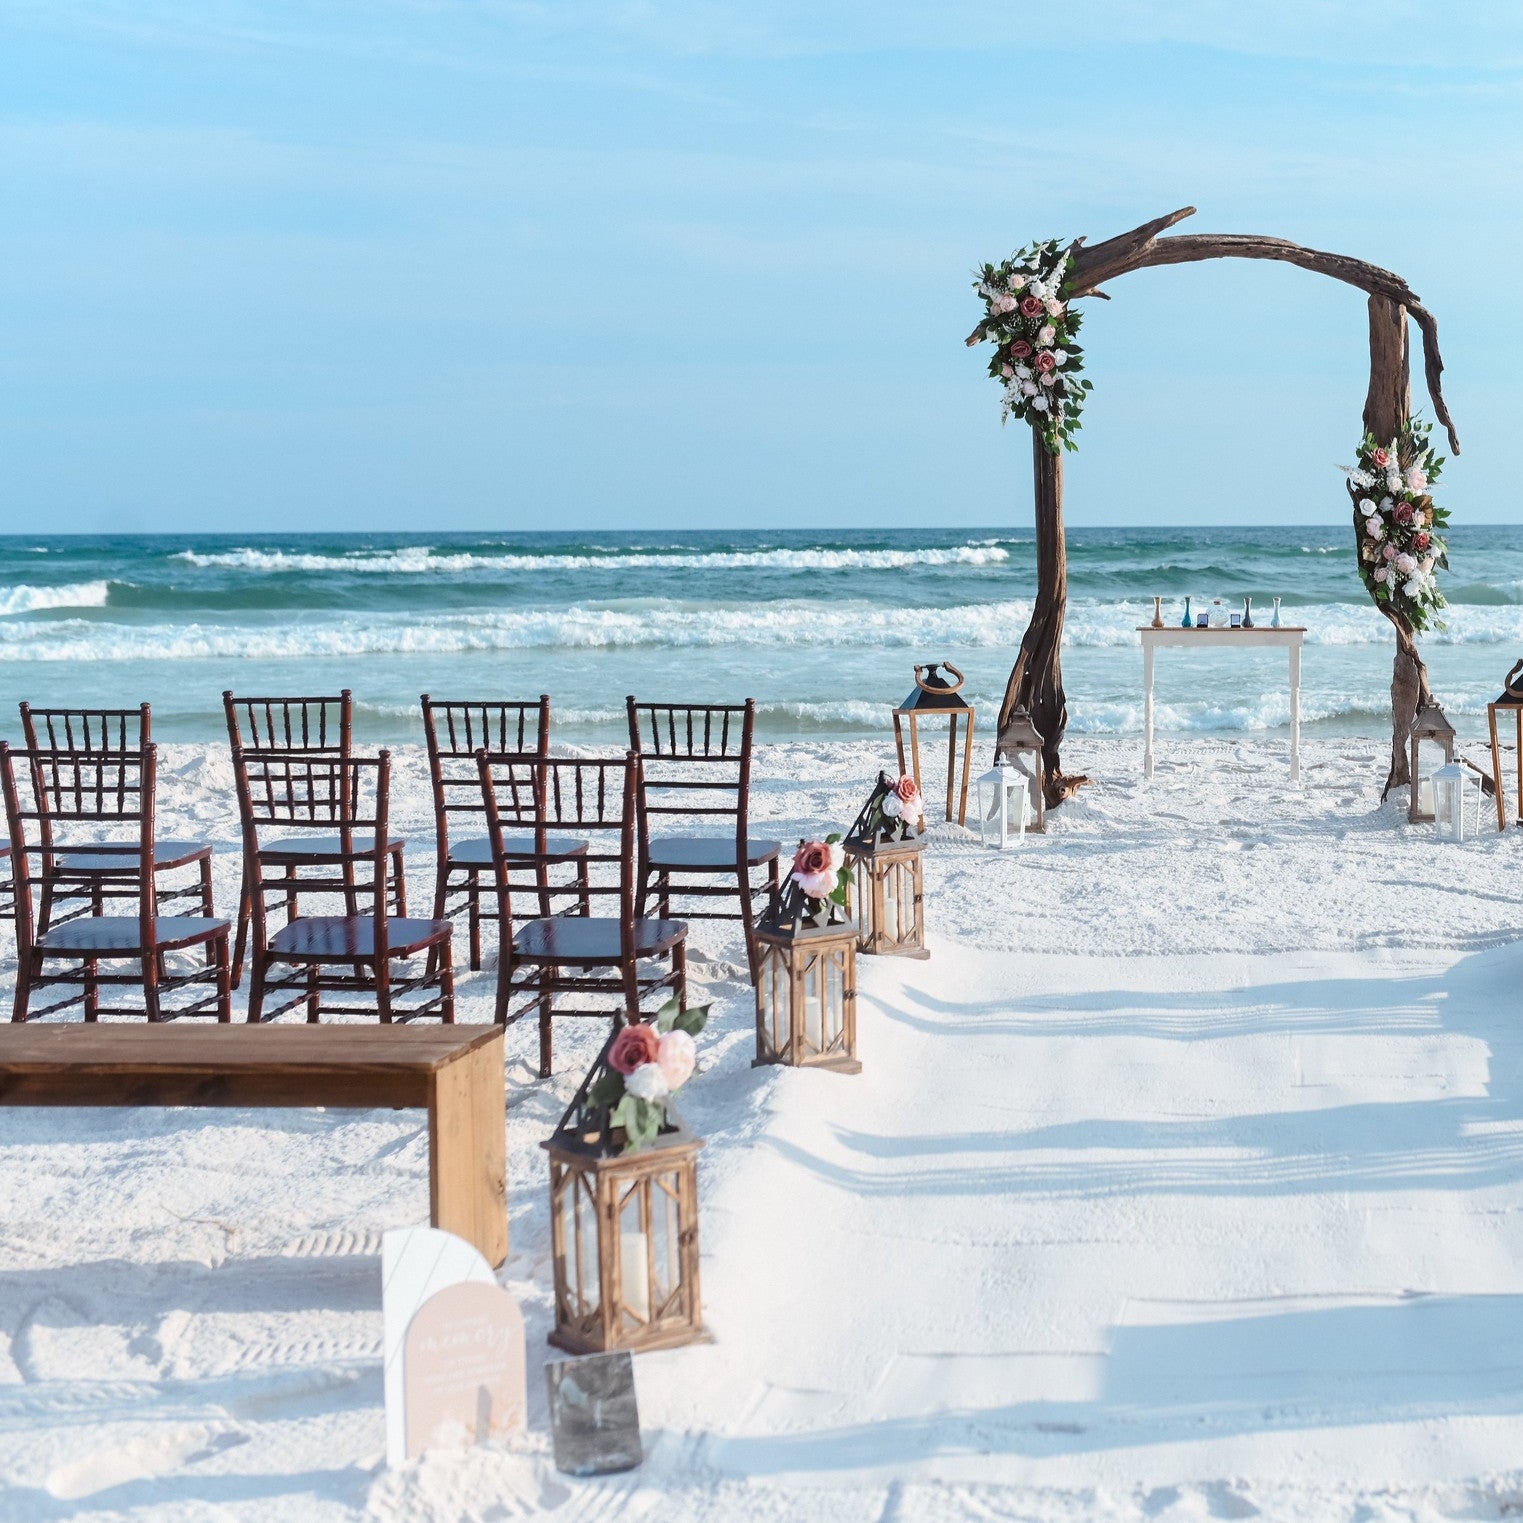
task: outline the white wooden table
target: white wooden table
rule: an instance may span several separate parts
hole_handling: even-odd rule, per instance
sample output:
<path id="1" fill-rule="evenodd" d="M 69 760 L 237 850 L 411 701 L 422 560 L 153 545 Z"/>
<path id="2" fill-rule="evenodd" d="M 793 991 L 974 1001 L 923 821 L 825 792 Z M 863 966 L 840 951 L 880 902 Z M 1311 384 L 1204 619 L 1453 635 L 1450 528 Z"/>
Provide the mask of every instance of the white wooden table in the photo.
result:
<path id="1" fill-rule="evenodd" d="M 1300 780 L 1300 684 L 1301 648 L 1306 630 L 1304 626 L 1260 627 L 1249 629 L 1209 629 L 1167 625 L 1161 628 L 1138 625 L 1143 654 L 1145 740 L 1144 773 L 1149 778 L 1154 774 L 1154 670 L 1155 652 L 1160 646 L 1193 648 L 1204 652 L 1226 649 L 1273 647 L 1285 648 L 1288 655 L 1291 739 L 1291 776 L 1294 783 Z"/>

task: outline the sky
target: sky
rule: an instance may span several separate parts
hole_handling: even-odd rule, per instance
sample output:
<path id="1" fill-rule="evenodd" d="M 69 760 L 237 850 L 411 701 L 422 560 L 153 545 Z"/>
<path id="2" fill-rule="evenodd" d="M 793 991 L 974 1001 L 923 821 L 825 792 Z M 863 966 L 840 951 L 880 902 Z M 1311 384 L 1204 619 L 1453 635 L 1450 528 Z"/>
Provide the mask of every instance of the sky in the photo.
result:
<path id="1" fill-rule="evenodd" d="M 1446 468 L 1443 495 L 1458 523 L 1520 519 L 1509 468 L 1523 397 L 1517 276 L 1523 224 L 1523 9 L 1516 2 L 1071 0 L 1062 7 L 878 0 L 460 0 L 181 0 L 0 0 L 0 530 L 195 532 L 1003 525 L 1030 521 L 1030 459 L 1024 424 L 1000 428 L 998 391 L 963 340 L 979 315 L 970 272 L 1037 237 L 1102 239 L 1181 205 L 1199 208 L 1187 230 L 1268 233 L 1371 260 L 1403 274 L 1437 316 L 1463 455 Z M 1085 310 L 1089 402 L 1080 452 L 1066 462 L 1069 524 L 1334 522 L 1348 515 L 1337 464 L 1353 458 L 1368 372 L 1363 294 L 1291 267 L 1224 262 L 1129 274 Z"/>

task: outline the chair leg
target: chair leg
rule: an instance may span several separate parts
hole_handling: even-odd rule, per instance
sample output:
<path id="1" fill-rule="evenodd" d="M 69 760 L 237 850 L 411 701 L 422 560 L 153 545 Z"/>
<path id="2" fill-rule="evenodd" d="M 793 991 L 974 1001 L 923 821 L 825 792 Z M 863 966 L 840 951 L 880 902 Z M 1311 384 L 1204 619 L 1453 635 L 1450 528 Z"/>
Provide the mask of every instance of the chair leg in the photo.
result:
<path id="1" fill-rule="evenodd" d="M 236 988 L 240 986 L 250 930 L 252 911 L 252 897 L 246 867 L 241 877 L 240 898 L 237 920 L 236 939 L 232 962 L 231 977 L 232 986 Z"/>
<path id="2" fill-rule="evenodd" d="M 261 1022 L 263 1015 L 262 1009 L 265 989 L 265 960 L 260 950 L 256 948 L 253 954 L 250 978 L 250 988 L 246 1021 L 251 1024 Z"/>
<path id="3" fill-rule="evenodd" d="M 446 855 L 441 855 L 436 863 L 435 890 L 433 900 L 432 918 L 437 921 L 445 918 L 449 874 L 450 870 Z M 426 970 L 429 977 L 437 974 L 440 968 L 440 950 L 437 945 L 428 949 Z"/>
<path id="4" fill-rule="evenodd" d="M 470 877 L 468 900 L 468 950 L 469 966 L 472 972 L 480 971 L 482 959 L 481 946 L 481 928 L 479 875 L 473 873 Z"/>
<path id="5" fill-rule="evenodd" d="M 553 1071 L 553 995 L 550 987 L 555 971 L 552 967 L 547 966 L 540 971 L 541 987 L 538 1018 L 540 1058 L 539 1078 L 550 1078 Z"/>
<path id="6" fill-rule="evenodd" d="M 315 964 L 310 964 L 307 971 L 307 980 L 308 990 L 306 998 L 306 1016 L 308 1023 L 316 1024 L 320 1022 L 320 1010 L 321 992 L 318 986 L 319 967 Z"/>
<path id="7" fill-rule="evenodd" d="M 210 857 L 201 859 L 200 868 L 201 912 L 206 919 L 214 918 L 213 901 L 212 866 Z"/>
<path id="8" fill-rule="evenodd" d="M 751 984 L 755 987 L 758 977 L 757 946 L 755 935 L 755 907 L 751 883 L 749 866 L 743 861 L 739 867 L 740 908 L 746 947 L 747 960 Z"/>
<path id="9" fill-rule="evenodd" d="M 374 969 L 376 1002 L 379 1018 L 383 1024 L 390 1024 L 393 1020 L 390 981 L 390 972 L 389 961 L 382 959 L 377 962 Z"/>
<path id="10" fill-rule="evenodd" d="M 663 920 L 670 920 L 672 916 L 672 874 L 663 872 L 656 880 L 656 890 L 658 897 L 656 901 L 656 909 Z"/>
<path id="11" fill-rule="evenodd" d="M 454 1024 L 455 1018 L 453 957 L 451 945 L 447 942 L 444 946 L 442 964 L 440 973 L 441 1009 L 441 1020 L 447 1024 Z"/>
<path id="12" fill-rule="evenodd" d="M 33 973 L 33 958 L 23 948 L 19 952 L 13 1003 L 12 1022 L 23 1023 L 27 1020 Z"/>
<path id="13" fill-rule="evenodd" d="M 679 1009 L 686 1009 L 687 991 L 687 967 L 685 937 L 675 944 L 672 951 L 673 967 L 672 971 L 674 996 L 677 1000 Z"/>
<path id="14" fill-rule="evenodd" d="M 217 995 L 217 1020 L 221 1023 L 231 1023 L 231 986 L 229 972 L 229 949 L 227 937 L 225 933 L 216 938 L 213 944 L 213 954 Z"/>
<path id="15" fill-rule="evenodd" d="M 160 998 L 159 981 L 159 959 L 156 955 L 150 958 L 144 958 L 142 965 L 144 1001 L 146 1014 L 150 1023 L 159 1023 L 163 1018 Z M 93 964 L 91 972 L 93 984 Z"/>

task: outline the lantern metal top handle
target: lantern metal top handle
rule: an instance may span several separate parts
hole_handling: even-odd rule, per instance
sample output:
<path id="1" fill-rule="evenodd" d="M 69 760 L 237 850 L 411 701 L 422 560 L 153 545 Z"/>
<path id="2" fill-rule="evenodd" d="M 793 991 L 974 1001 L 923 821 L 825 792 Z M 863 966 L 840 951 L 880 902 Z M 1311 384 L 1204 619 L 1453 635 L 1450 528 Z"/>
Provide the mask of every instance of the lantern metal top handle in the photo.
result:
<path id="1" fill-rule="evenodd" d="M 944 694 L 958 692 L 964 686 L 965 676 L 952 662 L 943 660 L 938 662 L 914 666 L 915 685 L 923 691 L 936 694 Z M 955 677 L 956 681 L 950 682 L 937 676 L 939 667 L 943 667 Z"/>

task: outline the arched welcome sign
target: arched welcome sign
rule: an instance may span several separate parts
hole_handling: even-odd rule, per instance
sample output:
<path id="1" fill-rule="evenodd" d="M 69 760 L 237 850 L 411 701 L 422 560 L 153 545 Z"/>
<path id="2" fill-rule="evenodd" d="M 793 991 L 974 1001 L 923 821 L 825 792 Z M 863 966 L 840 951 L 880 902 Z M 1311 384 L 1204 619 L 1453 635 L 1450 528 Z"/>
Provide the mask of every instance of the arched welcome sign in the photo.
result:
<path id="1" fill-rule="evenodd" d="M 1436 320 L 1402 278 L 1373 264 L 1270 237 L 1233 234 L 1159 235 L 1195 212 L 1188 206 L 1092 247 L 1079 238 L 1065 248 L 1055 241 L 1033 245 L 998 266 L 985 266 L 975 288 L 986 302 L 986 315 L 966 342 L 995 344 L 989 372 L 1004 389 L 1004 412 L 1032 425 L 1038 593 L 1000 711 L 1002 737 L 1017 706 L 1028 710 L 1042 736 L 1049 806 L 1068 798 L 1085 779 L 1063 773 L 1059 754 L 1068 718 L 1059 657 L 1068 588 L 1062 509 L 1064 449 L 1071 449 L 1090 382 L 1081 378 L 1082 354 L 1075 340 L 1081 318 L 1071 303 L 1085 297 L 1109 298 L 1102 285 L 1135 269 L 1221 258 L 1269 259 L 1287 262 L 1351 285 L 1368 295 L 1370 370 L 1358 464 L 1348 469 L 1359 568 L 1366 587 L 1397 633 L 1392 682 L 1393 741 L 1387 789 L 1410 782 L 1406 740 L 1415 714 L 1431 697 L 1415 637 L 1442 602 L 1432 574 L 1443 567 L 1443 510 L 1435 507 L 1428 489 L 1441 463 L 1427 446 L 1427 428 L 1412 419 L 1408 318 L 1421 330 L 1427 390 L 1455 454 L 1460 446 L 1442 391 Z"/>

